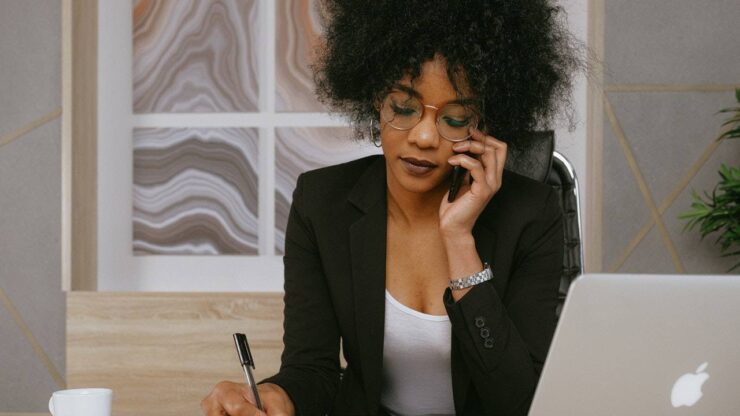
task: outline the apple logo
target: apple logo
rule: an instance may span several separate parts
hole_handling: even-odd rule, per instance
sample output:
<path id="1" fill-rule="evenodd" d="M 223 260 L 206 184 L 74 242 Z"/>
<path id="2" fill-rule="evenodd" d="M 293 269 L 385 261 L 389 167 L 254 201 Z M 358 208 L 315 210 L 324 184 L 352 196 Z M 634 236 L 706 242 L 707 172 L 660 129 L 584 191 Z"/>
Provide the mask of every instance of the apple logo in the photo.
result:
<path id="1" fill-rule="evenodd" d="M 705 362 L 697 368 L 696 373 L 687 373 L 683 375 L 674 383 L 671 394 L 671 402 L 673 407 L 692 406 L 701 398 L 703 394 L 701 390 L 703 383 L 710 377 L 708 373 L 704 371 L 709 363 Z"/>

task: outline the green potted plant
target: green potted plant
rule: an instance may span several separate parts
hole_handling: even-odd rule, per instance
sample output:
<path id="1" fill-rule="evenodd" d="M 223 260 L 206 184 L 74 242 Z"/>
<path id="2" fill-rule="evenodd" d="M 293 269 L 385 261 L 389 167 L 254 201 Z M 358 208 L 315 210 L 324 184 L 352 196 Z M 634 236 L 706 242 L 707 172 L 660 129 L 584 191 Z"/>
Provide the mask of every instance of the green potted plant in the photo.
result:
<path id="1" fill-rule="evenodd" d="M 721 257 L 740 256 L 740 167 L 733 167 L 722 164 L 719 173 L 721 179 L 710 195 L 705 191 L 706 201 L 692 189 L 692 199 L 691 210 L 680 214 L 678 218 L 684 220 L 689 220 L 682 231 L 690 230 L 699 225 L 702 239 L 710 233 L 720 232 L 715 244 L 721 244 Z M 730 113 L 730 118 L 725 121 L 722 126 L 729 126 L 728 130 L 716 139 L 718 140 L 740 138 L 740 89 L 736 89 L 735 94 L 739 106 L 721 110 L 717 113 Z M 729 272 L 740 267 L 740 260 L 727 271 Z"/>

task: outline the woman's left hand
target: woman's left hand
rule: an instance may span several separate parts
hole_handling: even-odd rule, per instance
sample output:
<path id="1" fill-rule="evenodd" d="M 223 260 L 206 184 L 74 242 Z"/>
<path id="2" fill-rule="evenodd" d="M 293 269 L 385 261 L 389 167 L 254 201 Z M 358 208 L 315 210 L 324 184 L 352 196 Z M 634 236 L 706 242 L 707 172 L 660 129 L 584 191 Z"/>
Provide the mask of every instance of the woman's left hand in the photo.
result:
<path id="1" fill-rule="evenodd" d="M 447 201 L 449 192 L 444 196 L 439 210 L 440 226 L 440 232 L 447 237 L 457 237 L 471 234 L 473 226 L 478 217 L 490 200 L 501 187 L 503 171 L 507 155 L 507 144 L 476 129 L 471 129 L 471 139 L 453 144 L 454 152 L 460 153 L 449 158 L 448 162 L 454 166 L 459 165 L 468 170 L 456 197 L 451 203 Z M 463 153 L 468 152 L 477 155 L 477 159 Z M 474 181 L 470 185 L 470 176 Z"/>

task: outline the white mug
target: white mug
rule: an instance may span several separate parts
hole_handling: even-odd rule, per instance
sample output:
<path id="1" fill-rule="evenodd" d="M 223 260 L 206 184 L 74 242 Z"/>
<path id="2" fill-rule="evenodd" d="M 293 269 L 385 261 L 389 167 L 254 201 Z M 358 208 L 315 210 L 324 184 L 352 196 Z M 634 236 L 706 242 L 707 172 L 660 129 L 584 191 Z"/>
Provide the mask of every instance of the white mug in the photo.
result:
<path id="1" fill-rule="evenodd" d="M 49 401 L 49 410 L 53 416 L 111 416 L 112 389 L 103 388 L 82 388 L 78 389 L 61 390 L 53 393 Z"/>

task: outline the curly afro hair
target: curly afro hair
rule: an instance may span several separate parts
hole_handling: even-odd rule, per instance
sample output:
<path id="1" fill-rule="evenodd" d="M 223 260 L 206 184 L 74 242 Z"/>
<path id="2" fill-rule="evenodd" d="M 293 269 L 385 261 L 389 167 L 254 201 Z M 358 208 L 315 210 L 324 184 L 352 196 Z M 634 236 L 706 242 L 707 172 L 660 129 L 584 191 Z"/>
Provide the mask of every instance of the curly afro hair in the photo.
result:
<path id="1" fill-rule="evenodd" d="M 561 17 L 562 7 L 551 5 L 549 0 L 460 0 L 440 1 L 418 0 L 323 0 L 319 6 L 325 29 L 324 41 L 317 52 L 317 59 L 312 66 L 319 99 L 333 111 L 348 115 L 355 127 L 355 139 L 367 137 L 367 125 L 379 117 L 374 103 L 385 95 L 393 84 L 405 76 L 419 77 L 423 63 L 440 54 L 447 62 L 448 77 L 459 94 L 468 89 L 483 103 L 481 111 L 486 129 L 500 139 L 514 145 L 528 132 L 550 128 L 551 120 L 564 103 L 572 126 L 572 82 L 575 71 L 585 67 L 581 55 L 582 45 L 567 30 Z"/>

